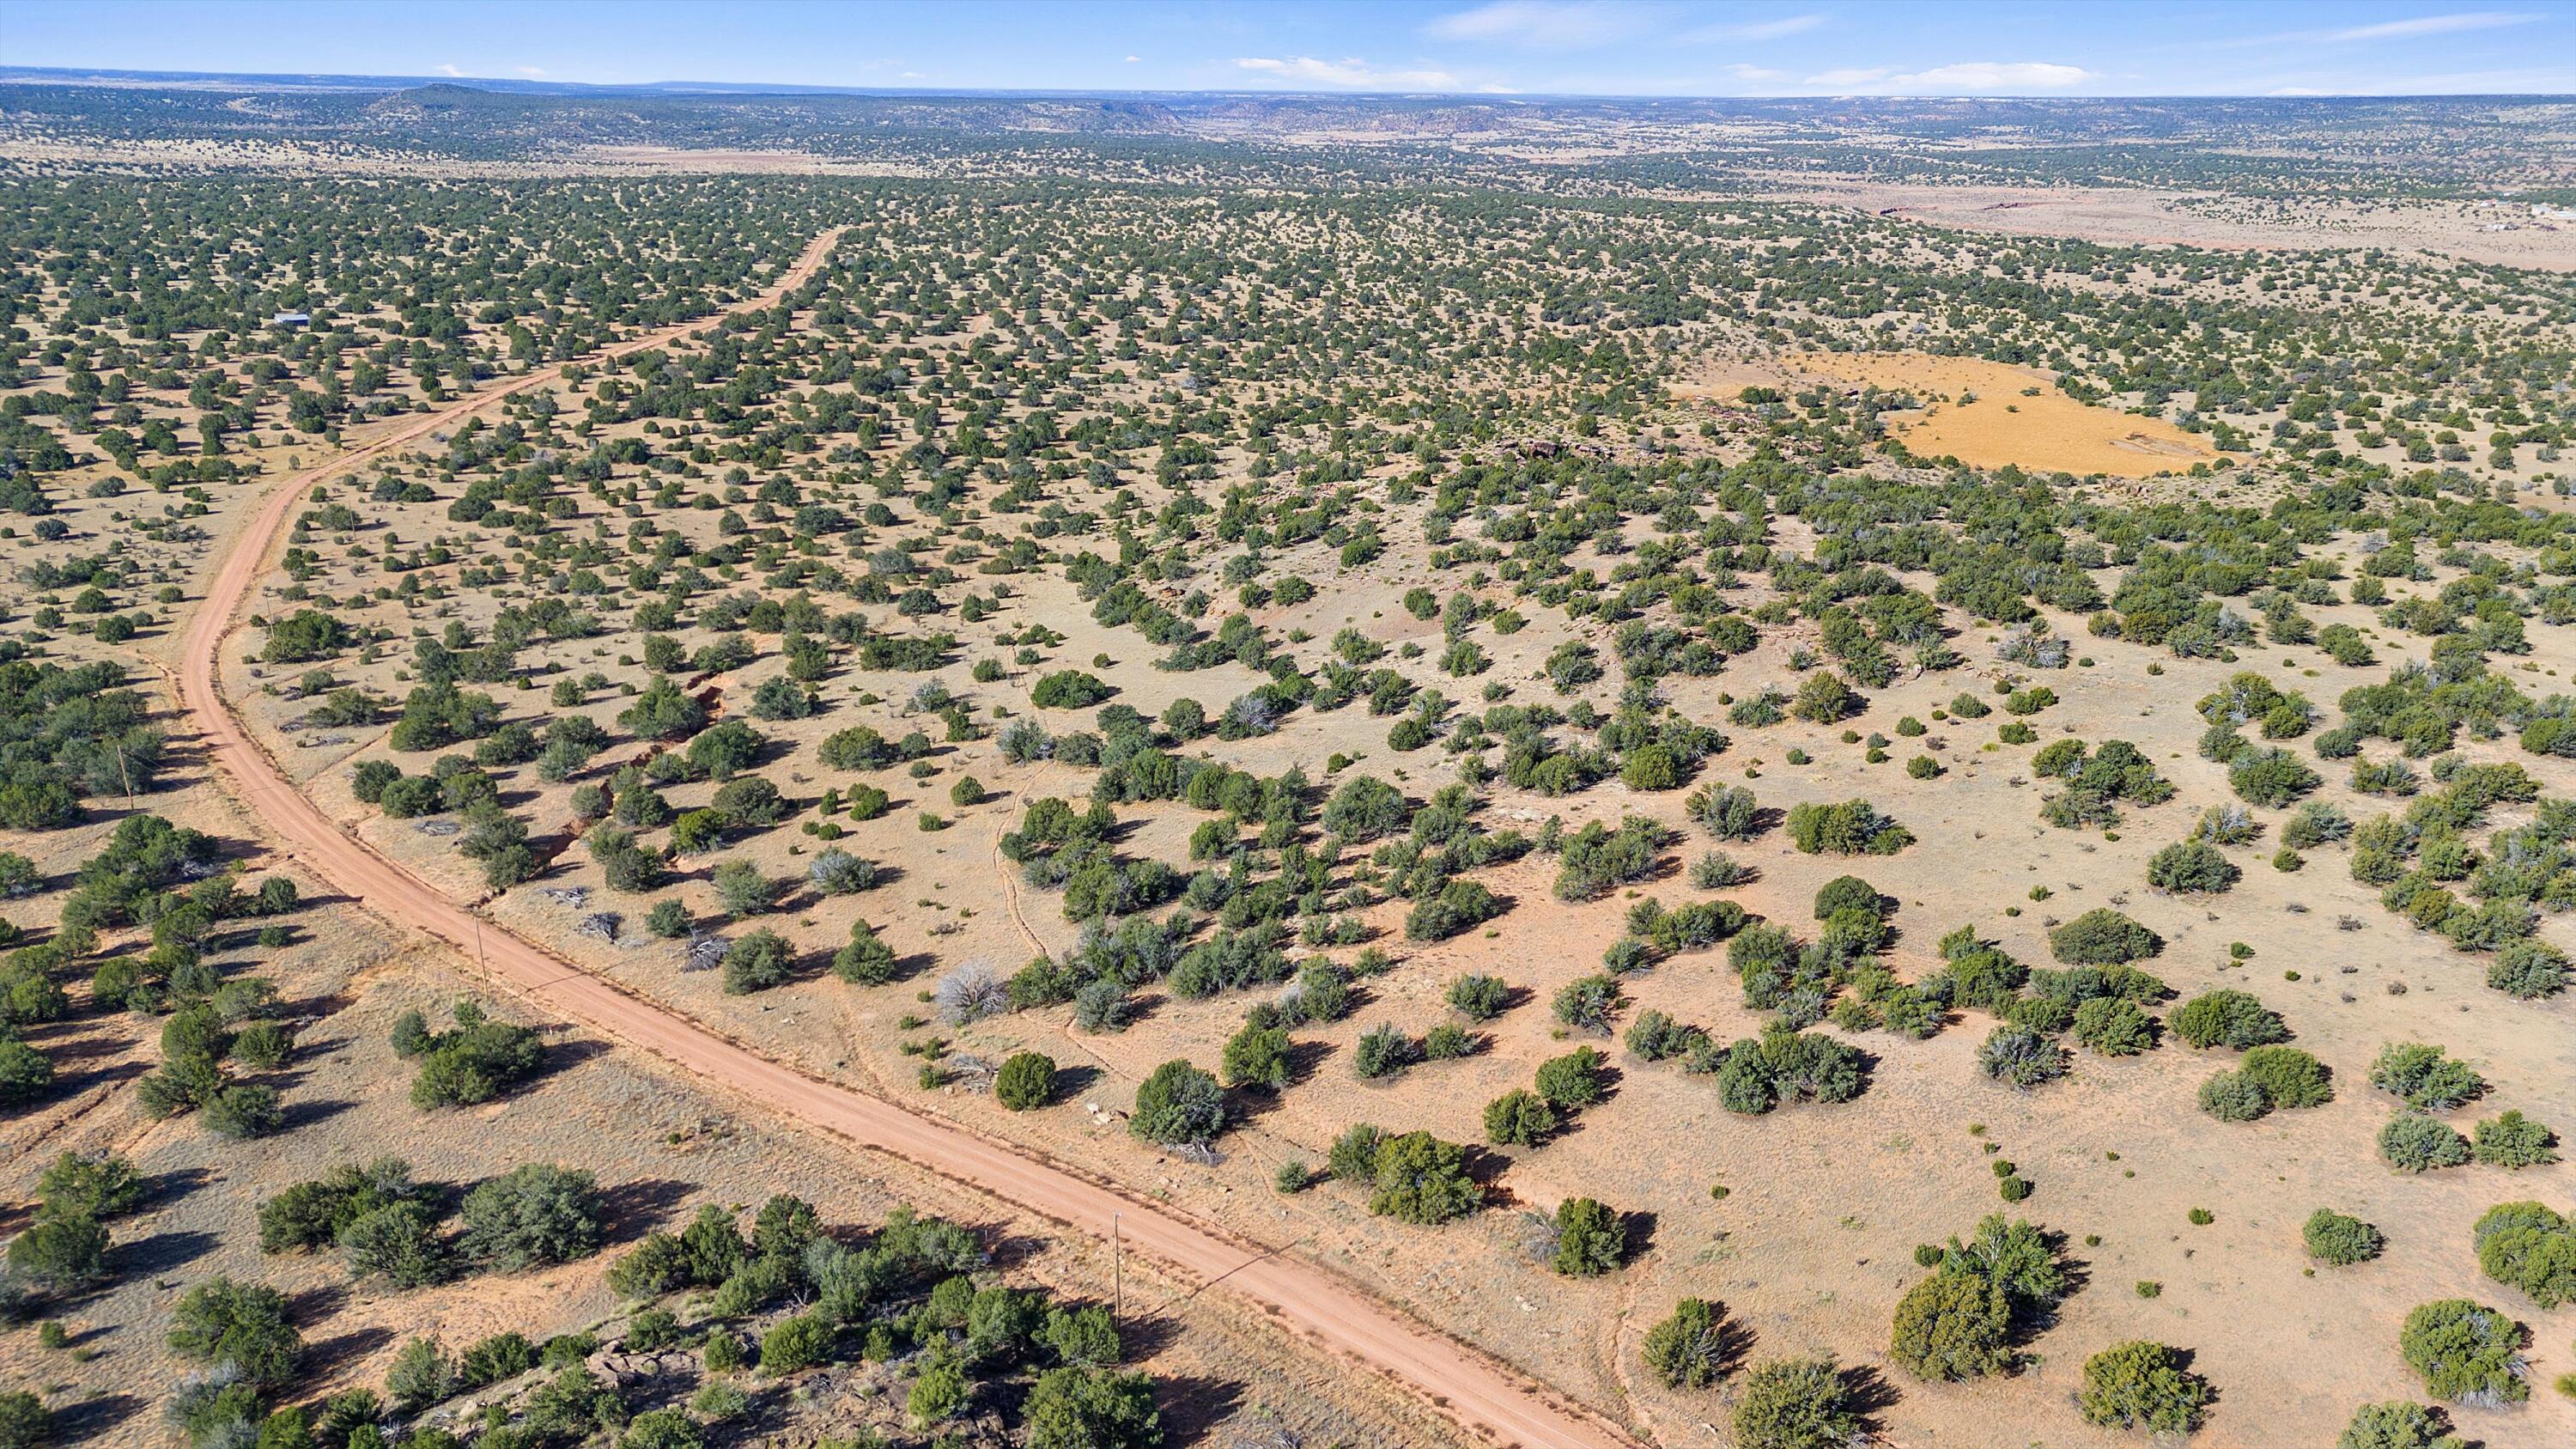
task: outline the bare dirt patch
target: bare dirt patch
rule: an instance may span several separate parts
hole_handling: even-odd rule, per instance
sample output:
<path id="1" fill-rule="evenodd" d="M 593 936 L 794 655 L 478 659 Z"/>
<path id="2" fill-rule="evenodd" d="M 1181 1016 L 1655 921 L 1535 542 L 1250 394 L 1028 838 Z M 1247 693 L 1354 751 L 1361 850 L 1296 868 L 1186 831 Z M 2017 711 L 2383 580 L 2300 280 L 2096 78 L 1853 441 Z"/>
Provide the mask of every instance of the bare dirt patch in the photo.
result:
<path id="1" fill-rule="evenodd" d="M 2576 226 L 2531 218 L 2526 207 L 2501 202 L 2394 202 L 2356 199 L 2290 200 L 2226 197 L 2152 188 L 1895 185 L 1854 182 L 1805 191 L 1799 199 L 1852 206 L 1875 215 L 2005 234 L 2072 237 L 2114 245 L 2171 245 L 2223 250 L 2373 248 L 2548 271 L 2576 271 Z"/>
<path id="2" fill-rule="evenodd" d="M 1916 394 L 1924 407 L 1899 417 L 1898 432 L 1910 450 L 1927 457 L 1952 456 L 1979 468 L 2017 465 L 2028 469 L 2139 478 L 2219 460 L 2208 441 L 2169 422 L 2088 404 L 2064 393 L 2046 373 L 1978 359 L 1902 354 L 1828 355 L 1802 357 L 1795 364 L 1803 373 Z"/>

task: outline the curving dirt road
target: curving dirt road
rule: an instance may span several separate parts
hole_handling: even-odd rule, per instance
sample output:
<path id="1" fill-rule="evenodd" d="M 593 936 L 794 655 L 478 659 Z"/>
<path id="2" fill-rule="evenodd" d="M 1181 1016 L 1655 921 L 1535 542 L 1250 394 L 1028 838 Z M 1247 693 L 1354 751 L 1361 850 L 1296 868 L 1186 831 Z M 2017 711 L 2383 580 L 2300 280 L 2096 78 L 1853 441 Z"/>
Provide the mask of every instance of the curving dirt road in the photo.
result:
<path id="1" fill-rule="evenodd" d="M 1073 1229 L 1107 1237 L 1114 1216 L 1127 1246 L 1254 1303 L 1279 1326 L 1408 1384 L 1471 1430 L 1501 1442 L 1555 1449 L 1625 1449 L 1635 1443 L 1621 1431 L 1458 1342 L 1438 1335 L 1326 1269 L 1288 1257 L 1019 1148 L 787 1067 L 674 1011 L 638 997 L 477 916 L 357 839 L 296 790 L 225 705 L 216 686 L 218 649 L 287 521 L 312 485 L 561 374 L 549 366 L 459 401 L 283 482 L 236 538 L 182 642 L 180 696 L 219 772 L 301 866 L 382 916 L 428 933 L 477 958 L 486 973 L 541 1005 L 690 1072 L 748 1101 L 980 1190 Z M 815 273 L 841 233 L 822 235 L 753 307 L 770 305 Z M 618 355 L 676 341 L 704 322 L 668 328 L 616 345 Z"/>

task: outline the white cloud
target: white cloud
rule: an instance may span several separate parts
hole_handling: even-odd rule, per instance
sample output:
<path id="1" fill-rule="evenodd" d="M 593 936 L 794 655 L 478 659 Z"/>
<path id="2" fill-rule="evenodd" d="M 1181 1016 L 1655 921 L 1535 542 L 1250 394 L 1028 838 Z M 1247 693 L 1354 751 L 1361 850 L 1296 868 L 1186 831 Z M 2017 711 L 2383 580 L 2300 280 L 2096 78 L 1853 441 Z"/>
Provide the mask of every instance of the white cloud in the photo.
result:
<path id="1" fill-rule="evenodd" d="M 531 65 L 520 65 L 513 68 L 518 75 L 533 79 L 544 78 L 548 73 L 544 68 Z"/>
<path id="2" fill-rule="evenodd" d="M 2490 11 L 2478 11 L 2425 16 L 2337 29 L 2316 29 L 2237 37 L 2204 42 L 2207 49 L 2240 49 L 2295 44 L 2362 43 L 2507 28 L 2537 22 L 2548 17 L 2538 13 Z"/>
<path id="3" fill-rule="evenodd" d="M 2099 78 L 2096 73 L 2075 66 L 2040 62 L 1961 62 L 1903 74 L 1886 67 L 1833 69 L 1808 77 L 1805 84 L 1842 90 L 1903 93 L 1939 91 L 2023 92 L 2064 89 Z"/>
<path id="4" fill-rule="evenodd" d="M 1725 71 L 1734 78 L 1741 81 L 1766 83 L 1784 81 L 1790 78 L 1787 72 L 1744 63 L 1734 63 L 1724 67 Z"/>
<path id="5" fill-rule="evenodd" d="M 1124 57 L 1124 62 L 1128 64 L 1135 64 L 1140 62 L 1141 56 L 1130 54 Z"/>
<path id="6" fill-rule="evenodd" d="M 1557 50 L 1597 46 L 1632 37 L 1647 29 L 1651 15 L 1634 5 L 1611 3 L 1578 3 L 1574 0 L 1491 0 L 1487 4 L 1436 18 L 1424 27 L 1425 33 L 1446 40 L 1505 44 L 1532 49 Z"/>
<path id="7" fill-rule="evenodd" d="M 1330 61 L 1309 57 L 1239 57 L 1233 62 L 1238 68 L 1314 85 L 1349 89 L 1448 90 L 1459 88 L 1459 79 L 1454 74 L 1436 69 L 1380 69 L 1358 58 Z"/>
<path id="8" fill-rule="evenodd" d="M 2281 98 L 2322 97 L 2333 93 L 2322 89 L 2298 86 L 2283 86 L 2266 92 L 2267 96 Z"/>
<path id="9" fill-rule="evenodd" d="M 1683 33 L 1679 39 L 1687 43 L 1702 43 L 1720 41 L 1758 42 L 1779 39 L 1812 31 L 1826 24 L 1829 17 L 1821 14 L 1797 14 L 1764 21 L 1703 26 Z"/>
<path id="10" fill-rule="evenodd" d="M 2331 41 L 2348 42 L 2412 37 L 2509 27 L 2540 21 L 2544 16 L 2532 13 L 2482 11 L 2418 17 L 2328 31 L 2317 38 Z"/>
<path id="11" fill-rule="evenodd" d="M 453 63 L 443 63 L 436 68 L 441 75 L 453 78 L 462 78 L 466 73 Z"/>

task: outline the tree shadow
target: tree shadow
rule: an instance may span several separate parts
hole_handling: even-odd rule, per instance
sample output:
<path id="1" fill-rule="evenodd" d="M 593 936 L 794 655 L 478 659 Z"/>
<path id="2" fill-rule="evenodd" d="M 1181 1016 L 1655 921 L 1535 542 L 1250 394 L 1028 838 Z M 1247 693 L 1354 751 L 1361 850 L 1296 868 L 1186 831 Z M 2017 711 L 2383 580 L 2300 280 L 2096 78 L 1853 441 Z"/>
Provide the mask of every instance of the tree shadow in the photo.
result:
<path id="1" fill-rule="evenodd" d="M 1177 1318 L 1165 1314 L 1155 1313 L 1121 1319 L 1117 1325 L 1122 1359 L 1131 1364 L 1151 1359 L 1179 1342 L 1186 1329 Z M 1068 1304 L 1067 1309 L 1083 1306 L 1109 1307 L 1107 1303 L 1089 1304 Z"/>
<path id="2" fill-rule="evenodd" d="M 299 1363 L 299 1369 L 313 1377 L 327 1379 L 344 1366 L 364 1357 L 393 1342 L 397 1335 L 392 1329 L 381 1326 L 369 1326 L 308 1345 Z"/>
<path id="3" fill-rule="evenodd" d="M 144 1180 L 144 1194 L 136 1209 L 163 1209 L 214 1180 L 214 1174 L 204 1168 L 174 1168 L 166 1173 L 154 1173 Z"/>
<path id="4" fill-rule="evenodd" d="M 1184 1445 L 1210 1443 L 1214 1432 L 1237 1412 L 1243 1401 L 1242 1385 L 1201 1375 L 1181 1375 L 1159 1380 L 1155 1395 L 1169 1444 Z"/>
<path id="5" fill-rule="evenodd" d="M 1274 1091 L 1264 1087 L 1248 1085 L 1231 1089 L 1226 1096 L 1226 1105 L 1232 1120 L 1230 1127 L 1259 1121 L 1279 1111 L 1286 1103 L 1286 1091 Z"/>
<path id="6" fill-rule="evenodd" d="M 1465 1173 L 1491 1196 L 1496 1196 L 1502 1177 L 1514 1164 L 1513 1159 L 1484 1146 L 1469 1144 L 1462 1148 L 1462 1166 Z"/>
<path id="7" fill-rule="evenodd" d="M 122 1054 L 132 1047 L 131 1042 L 111 1032 L 84 1029 L 96 1023 L 64 1023 L 59 1029 L 22 1031 L 22 1039 L 44 1048 L 58 1069 L 67 1063 Z"/>
<path id="8" fill-rule="evenodd" d="M 340 1115 L 357 1105 L 354 1101 L 343 1099 L 318 1100 L 306 1098 L 288 1102 L 282 1110 L 280 1132 L 290 1132 Z"/>
<path id="9" fill-rule="evenodd" d="M 1865 1365 L 1853 1365 L 1842 1370 L 1839 1377 L 1849 1397 L 1848 1402 L 1853 1411 L 1862 1418 L 1864 1428 L 1874 1438 L 1880 1427 L 1873 1418 L 1901 1401 L 1903 1395 L 1876 1367 Z"/>
<path id="10" fill-rule="evenodd" d="M 1660 1221 L 1659 1215 L 1649 1209 L 1618 1213 L 1618 1220 L 1626 1239 L 1625 1259 L 1632 1262 L 1652 1251 Z"/>
<path id="11" fill-rule="evenodd" d="M 170 1230 L 116 1247 L 114 1254 L 120 1273 L 136 1276 L 154 1276 L 174 1270 L 200 1259 L 220 1245 L 220 1239 L 215 1234 L 194 1230 Z"/>
<path id="12" fill-rule="evenodd" d="M 1286 1061 L 1292 1086 L 1304 1084 L 1314 1079 L 1325 1063 L 1341 1050 L 1332 1043 L 1313 1039 L 1292 1040 L 1286 1054 Z"/>
<path id="13" fill-rule="evenodd" d="M 144 1401 L 134 1394 L 118 1392 L 104 1394 L 56 1409 L 52 1415 L 50 1444 L 65 1446 L 101 1443 L 134 1442 L 146 1437 L 140 1426 L 126 1427 L 144 1409 Z"/>
<path id="14" fill-rule="evenodd" d="M 1055 1242 L 1041 1235 L 1010 1231 L 1005 1223 L 971 1223 L 952 1218 L 971 1232 L 984 1244 L 987 1266 L 998 1269 L 1012 1268 L 1037 1261 L 1053 1248 Z"/>
<path id="15" fill-rule="evenodd" d="M 623 1242 L 643 1237 L 693 1191 L 691 1183 L 663 1178 L 639 1178 L 604 1189 L 601 1194 L 605 1233 L 611 1241 Z"/>
<path id="16" fill-rule="evenodd" d="M 1100 1067 L 1086 1064 L 1058 1065 L 1054 1075 L 1051 1096 L 1056 1101 L 1078 1100 L 1107 1075 Z"/>
<path id="17" fill-rule="evenodd" d="M 300 1325 L 318 1324 L 337 1312 L 350 1298 L 350 1290 L 346 1284 L 324 1283 L 288 1294 L 287 1311 L 290 1320 Z"/>
<path id="18" fill-rule="evenodd" d="M 148 1064 L 138 1061 L 124 1061 L 87 1071 L 56 1077 L 45 1095 L 51 1099 L 80 1094 L 95 1088 L 118 1086 L 147 1074 L 150 1069 Z"/>
<path id="19" fill-rule="evenodd" d="M 548 1041 L 540 1067 L 517 1085 L 519 1089 L 510 1095 L 518 1095 L 527 1089 L 552 1079 L 596 1058 L 607 1055 L 613 1049 L 607 1042 L 586 1036 Z"/>

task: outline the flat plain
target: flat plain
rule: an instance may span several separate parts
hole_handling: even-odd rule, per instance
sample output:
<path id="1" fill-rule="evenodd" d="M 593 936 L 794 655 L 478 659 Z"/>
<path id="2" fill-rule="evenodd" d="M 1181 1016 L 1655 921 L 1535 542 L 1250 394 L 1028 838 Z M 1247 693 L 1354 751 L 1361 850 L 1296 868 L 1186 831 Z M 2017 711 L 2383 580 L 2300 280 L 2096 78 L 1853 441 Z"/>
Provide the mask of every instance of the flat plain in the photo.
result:
<path id="1" fill-rule="evenodd" d="M 651 99 L 611 124 L 587 101 L 419 93 L 264 99 L 6 86 L 14 330 L 4 350 L 6 1033 L 7 1414 L 64 1442 L 578 1444 L 1435 1444 L 1512 1437 L 1477 1407 L 1283 1329 L 1251 1285 L 1157 1261 L 964 1173 L 781 1121 L 735 1084 L 559 1014 L 298 858 L 276 789 L 305 796 L 360 854 L 637 1008 L 853 1099 L 881 1101 L 1372 1300 L 1430 1347 L 1600 1441 L 1681 1445 L 2278 1443 L 2555 1445 L 2576 1436 L 2576 1205 L 2552 1127 L 2576 1122 L 2566 911 L 2576 904 L 2576 540 L 2568 537 L 2576 295 L 2534 208 L 2567 204 L 2565 163 L 2475 107 L 2387 103 L 2380 144 L 2257 153 L 2234 122 L 2088 103 L 2013 108 L 1965 161 L 1939 102 L 1685 117 L 1573 103 L 1532 117 L 1352 101 L 1088 109 L 1068 102 Z M 194 662 L 263 761 L 231 770 L 178 686 Z M 2273 133 L 2350 137 L 2354 110 L 2280 102 Z M 2103 127 L 2151 138 L 2112 173 Z"/>

